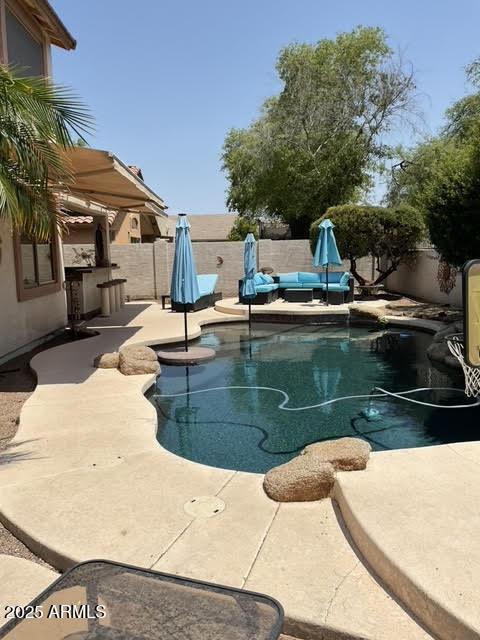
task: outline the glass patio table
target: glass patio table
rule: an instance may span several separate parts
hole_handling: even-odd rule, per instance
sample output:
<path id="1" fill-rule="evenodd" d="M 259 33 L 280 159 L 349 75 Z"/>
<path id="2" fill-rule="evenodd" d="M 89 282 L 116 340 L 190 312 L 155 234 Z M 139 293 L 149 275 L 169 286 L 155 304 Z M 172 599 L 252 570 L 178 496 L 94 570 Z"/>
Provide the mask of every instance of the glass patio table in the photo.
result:
<path id="1" fill-rule="evenodd" d="M 273 640 L 279 637 L 283 620 L 283 609 L 277 601 L 265 595 L 207 583 L 112 562 L 99 560 L 82 563 L 69 570 L 25 607 L 17 607 L 16 616 L 0 629 L 0 637 L 9 640 L 91 640 L 95 639 L 142 640 Z"/>

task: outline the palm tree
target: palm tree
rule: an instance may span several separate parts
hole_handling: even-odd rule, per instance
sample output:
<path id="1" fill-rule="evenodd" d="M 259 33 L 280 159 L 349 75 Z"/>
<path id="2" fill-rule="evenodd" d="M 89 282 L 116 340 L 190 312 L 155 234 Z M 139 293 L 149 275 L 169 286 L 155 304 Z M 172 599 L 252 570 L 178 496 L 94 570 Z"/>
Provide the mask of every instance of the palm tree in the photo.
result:
<path id="1" fill-rule="evenodd" d="M 59 184 L 67 186 L 73 177 L 65 151 L 75 145 L 73 135 L 84 141 L 83 135 L 91 131 L 93 121 L 88 110 L 69 89 L 53 84 L 49 79 L 38 77 L 21 77 L 11 68 L 0 65 L 0 219 L 9 222 L 14 229 L 37 239 L 47 239 L 55 225 L 61 222 L 58 204 L 52 187 Z"/>

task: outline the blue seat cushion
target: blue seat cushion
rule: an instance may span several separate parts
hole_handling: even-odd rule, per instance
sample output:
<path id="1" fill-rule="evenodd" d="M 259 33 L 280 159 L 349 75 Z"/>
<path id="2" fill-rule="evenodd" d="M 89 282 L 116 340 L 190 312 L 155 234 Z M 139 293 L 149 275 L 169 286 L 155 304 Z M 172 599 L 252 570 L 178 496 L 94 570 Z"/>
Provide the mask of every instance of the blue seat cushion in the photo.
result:
<path id="1" fill-rule="evenodd" d="M 274 281 L 273 277 L 267 274 L 262 274 L 263 279 L 266 285 L 267 284 L 273 284 L 274 282 Z"/>
<path id="2" fill-rule="evenodd" d="M 301 288 L 310 289 L 322 289 L 325 285 L 319 281 L 316 282 L 304 282 L 300 284 Z"/>
<path id="3" fill-rule="evenodd" d="M 279 283 L 282 287 L 287 286 L 293 287 L 294 285 L 299 283 L 298 272 L 294 272 L 290 273 L 278 273 Z"/>
<path id="4" fill-rule="evenodd" d="M 310 283 L 314 284 L 317 283 L 321 283 L 321 273 L 300 272 L 299 271 L 298 276 L 299 281 L 303 284 Z"/>
<path id="5" fill-rule="evenodd" d="M 257 293 L 269 292 L 278 289 L 278 284 L 274 283 L 272 284 L 266 284 L 256 285 L 255 288 Z"/>
<path id="6" fill-rule="evenodd" d="M 197 276 L 197 280 L 200 293 L 200 297 L 214 293 L 215 288 L 218 278 L 218 274 L 202 274 Z"/>

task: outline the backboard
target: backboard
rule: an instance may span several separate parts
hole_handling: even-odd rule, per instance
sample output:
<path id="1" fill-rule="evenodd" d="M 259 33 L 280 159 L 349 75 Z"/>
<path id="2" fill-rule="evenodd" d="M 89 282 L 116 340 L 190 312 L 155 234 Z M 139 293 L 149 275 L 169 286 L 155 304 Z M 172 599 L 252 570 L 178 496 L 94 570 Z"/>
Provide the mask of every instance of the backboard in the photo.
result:
<path id="1" fill-rule="evenodd" d="M 463 269 L 463 299 L 464 321 L 464 357 L 467 364 L 472 367 L 480 367 L 480 260 L 476 259 L 466 263 Z"/>

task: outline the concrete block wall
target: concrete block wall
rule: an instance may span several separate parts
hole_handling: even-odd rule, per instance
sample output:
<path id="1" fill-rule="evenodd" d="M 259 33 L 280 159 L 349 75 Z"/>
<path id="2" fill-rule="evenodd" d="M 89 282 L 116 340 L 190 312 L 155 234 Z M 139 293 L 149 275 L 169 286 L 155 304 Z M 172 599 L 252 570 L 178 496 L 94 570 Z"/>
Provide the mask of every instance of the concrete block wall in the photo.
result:
<path id="1" fill-rule="evenodd" d="M 126 295 L 133 299 L 148 299 L 157 297 L 154 274 L 154 263 L 153 244 L 134 243 L 125 245 L 111 245 L 111 258 L 113 263 L 117 263 L 120 266 L 112 274 L 114 278 L 125 278 L 127 281 L 125 291 Z"/>
<path id="2" fill-rule="evenodd" d="M 226 297 L 237 295 L 238 289 L 238 280 L 243 277 L 243 265 L 244 243 L 239 241 L 231 242 L 225 241 L 223 242 L 197 242 L 193 243 L 193 247 L 196 263 L 197 273 L 216 273 L 218 276 L 216 290 L 221 293 Z"/>
<path id="3" fill-rule="evenodd" d="M 169 292 L 175 247 L 173 243 L 161 239 L 152 244 L 111 245 L 111 253 L 112 261 L 118 264 L 120 268 L 114 271 L 114 277 L 127 278 L 126 295 L 132 299 L 144 299 L 157 298 Z M 238 280 L 243 277 L 243 261 L 244 243 L 240 241 L 236 242 L 224 241 L 220 242 L 193 242 L 193 249 L 198 273 L 218 273 L 217 291 L 222 293 L 225 298 L 237 295 L 238 289 Z M 276 272 L 312 271 L 312 256 L 308 240 L 260 240 L 257 244 L 257 267 L 271 267 Z M 73 264 L 74 253 L 73 248 L 90 248 L 94 245 L 64 245 L 65 260 L 67 265 Z M 372 262 L 370 258 L 365 258 L 359 261 L 359 271 L 368 278 L 372 275 Z M 348 270 L 348 261 L 344 261 L 343 269 Z"/>

